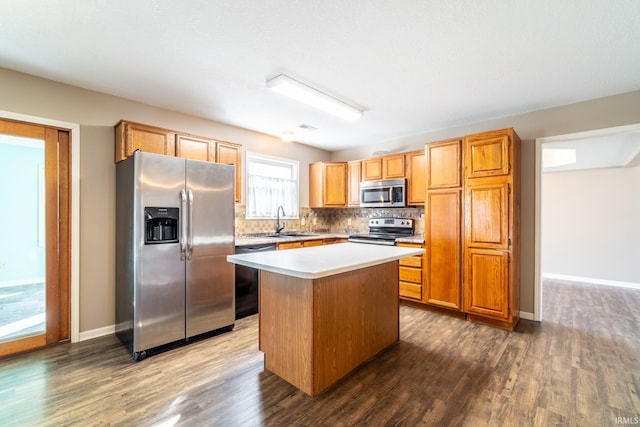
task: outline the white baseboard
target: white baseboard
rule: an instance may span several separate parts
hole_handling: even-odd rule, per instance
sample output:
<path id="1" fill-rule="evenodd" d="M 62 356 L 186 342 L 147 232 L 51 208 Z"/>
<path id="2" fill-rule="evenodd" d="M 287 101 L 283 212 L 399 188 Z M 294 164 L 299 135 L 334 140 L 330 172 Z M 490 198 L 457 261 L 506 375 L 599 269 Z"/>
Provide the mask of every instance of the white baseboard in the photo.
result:
<path id="1" fill-rule="evenodd" d="M 535 321 L 535 318 L 534 313 L 520 311 L 520 318 L 523 319 L 528 320 Z"/>
<path id="2" fill-rule="evenodd" d="M 543 273 L 541 277 L 545 278 L 578 282 L 592 284 L 610 286 L 629 288 L 636 289 L 640 289 L 640 283 L 627 282 L 590 278 L 582 277 L 566 275 L 555 274 L 549 273 Z"/>
<path id="3" fill-rule="evenodd" d="M 83 341 L 115 333 L 115 325 L 111 325 L 104 327 L 95 329 L 87 331 L 80 332 L 79 337 L 79 341 Z"/>

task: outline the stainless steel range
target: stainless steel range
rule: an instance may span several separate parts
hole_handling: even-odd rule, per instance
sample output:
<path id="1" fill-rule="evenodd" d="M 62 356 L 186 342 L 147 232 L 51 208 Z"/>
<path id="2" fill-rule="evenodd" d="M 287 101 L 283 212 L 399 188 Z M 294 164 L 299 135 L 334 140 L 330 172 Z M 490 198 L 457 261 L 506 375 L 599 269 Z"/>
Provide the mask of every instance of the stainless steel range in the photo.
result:
<path id="1" fill-rule="evenodd" d="M 348 240 L 352 242 L 385 245 L 395 245 L 396 238 L 405 237 L 410 237 L 414 235 L 414 224 L 413 219 L 401 218 L 371 218 L 369 221 L 369 234 L 350 235 Z"/>

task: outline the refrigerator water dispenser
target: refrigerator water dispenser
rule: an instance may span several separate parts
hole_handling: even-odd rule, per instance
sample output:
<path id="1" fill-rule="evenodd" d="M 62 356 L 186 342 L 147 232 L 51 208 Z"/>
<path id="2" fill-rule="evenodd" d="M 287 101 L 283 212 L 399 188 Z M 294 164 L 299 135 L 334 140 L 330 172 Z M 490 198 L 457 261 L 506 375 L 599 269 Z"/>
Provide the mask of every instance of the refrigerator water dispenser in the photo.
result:
<path id="1" fill-rule="evenodd" d="M 144 211 L 146 231 L 145 240 L 145 244 L 151 244 L 174 243 L 178 242 L 179 212 L 179 208 L 151 207 L 145 207 Z"/>

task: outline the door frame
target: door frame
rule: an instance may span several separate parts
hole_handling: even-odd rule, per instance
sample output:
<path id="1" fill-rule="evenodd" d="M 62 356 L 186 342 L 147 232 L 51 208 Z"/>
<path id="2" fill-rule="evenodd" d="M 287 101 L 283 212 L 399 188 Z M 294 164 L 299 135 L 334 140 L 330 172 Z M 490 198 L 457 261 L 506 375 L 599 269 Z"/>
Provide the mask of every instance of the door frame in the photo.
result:
<path id="1" fill-rule="evenodd" d="M 541 200 L 542 190 L 542 156 L 543 144 L 553 142 L 584 139 L 590 137 L 612 135 L 624 133 L 629 133 L 640 132 L 640 123 L 627 125 L 566 134 L 548 137 L 536 138 L 535 143 L 535 176 L 534 180 L 535 190 L 534 210 L 535 208 L 534 223 L 534 318 L 531 320 L 542 321 L 542 305 L 543 301 L 541 289 L 542 283 L 541 247 L 542 239 L 541 219 L 542 211 Z"/>
<path id="2" fill-rule="evenodd" d="M 80 239 L 80 124 L 68 122 L 0 110 L 0 118 L 21 121 L 41 125 L 67 129 L 70 131 L 71 171 L 71 208 L 70 212 L 71 216 L 71 252 L 70 291 L 71 343 L 80 341 L 79 308 L 79 265 L 80 249 L 79 245 Z"/>

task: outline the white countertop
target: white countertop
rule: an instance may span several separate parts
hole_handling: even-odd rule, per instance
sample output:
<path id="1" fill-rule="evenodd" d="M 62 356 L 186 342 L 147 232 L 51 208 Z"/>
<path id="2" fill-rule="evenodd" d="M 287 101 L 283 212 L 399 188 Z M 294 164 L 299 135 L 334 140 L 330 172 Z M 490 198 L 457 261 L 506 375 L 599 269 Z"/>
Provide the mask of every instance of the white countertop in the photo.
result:
<path id="1" fill-rule="evenodd" d="M 352 243 L 335 244 L 277 251 L 271 251 L 227 256 L 227 261 L 233 263 L 286 275 L 307 279 L 314 279 L 324 277 L 392 261 L 407 257 L 424 253 L 424 249 L 392 246 Z"/>

